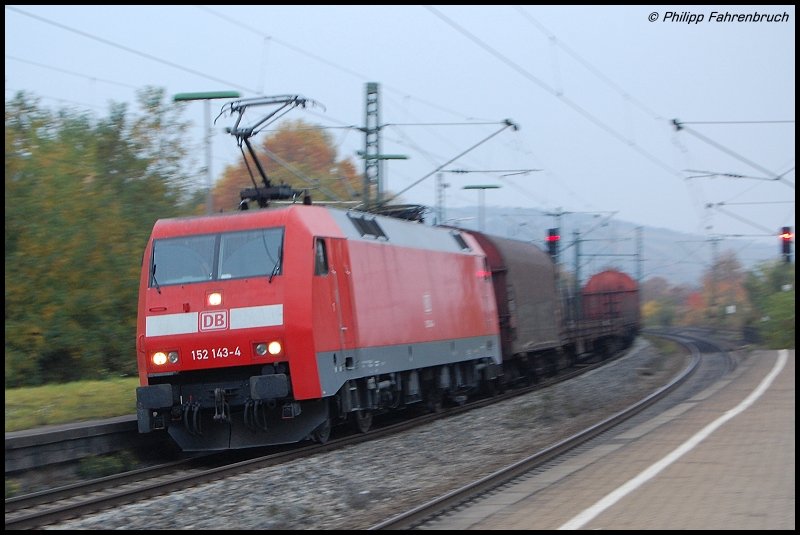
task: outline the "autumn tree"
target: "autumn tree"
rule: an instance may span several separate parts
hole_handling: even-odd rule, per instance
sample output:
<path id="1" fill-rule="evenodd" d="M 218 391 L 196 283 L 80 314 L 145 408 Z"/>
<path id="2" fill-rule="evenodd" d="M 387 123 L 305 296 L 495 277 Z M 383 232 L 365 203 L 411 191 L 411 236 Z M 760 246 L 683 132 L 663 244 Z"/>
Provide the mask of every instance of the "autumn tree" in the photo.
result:
<path id="1" fill-rule="evenodd" d="M 740 329 L 749 313 L 749 303 L 744 285 L 745 274 L 734 252 L 727 251 L 720 254 L 703 277 L 703 296 L 708 306 L 708 318 L 714 326 L 735 329 Z"/>
<path id="2" fill-rule="evenodd" d="M 699 292 L 693 287 L 685 285 L 672 286 L 664 277 L 652 277 L 642 283 L 642 316 L 646 324 L 666 326 L 675 325 L 689 325 L 696 324 L 697 318 L 703 319 L 706 312 L 704 306 L 699 309 L 699 317 L 697 311 Z"/>
<path id="3" fill-rule="evenodd" d="M 642 301 L 646 302 L 649 301 L 654 301 L 664 299 L 668 294 L 670 287 L 670 283 L 665 278 L 658 276 L 652 277 L 646 280 L 642 283 Z"/>
<path id="4" fill-rule="evenodd" d="M 703 291 L 693 291 L 684 296 L 682 308 L 678 324 L 685 326 L 695 326 L 704 325 L 708 323 L 709 310 L 708 305 L 703 295 Z"/>
<path id="5" fill-rule="evenodd" d="M 283 122 L 277 129 L 265 137 L 260 144 L 253 143 L 260 162 L 272 186 L 286 184 L 297 190 L 308 189 L 315 201 L 352 201 L 358 198 L 361 179 L 351 159 L 339 159 L 331 135 L 325 130 L 301 120 Z M 243 161 L 227 167 L 213 189 L 212 198 L 214 211 L 227 211 L 239 205 L 241 189 L 260 187 L 264 185 L 256 167 L 250 159 L 250 154 L 245 154 L 250 167 Z"/>

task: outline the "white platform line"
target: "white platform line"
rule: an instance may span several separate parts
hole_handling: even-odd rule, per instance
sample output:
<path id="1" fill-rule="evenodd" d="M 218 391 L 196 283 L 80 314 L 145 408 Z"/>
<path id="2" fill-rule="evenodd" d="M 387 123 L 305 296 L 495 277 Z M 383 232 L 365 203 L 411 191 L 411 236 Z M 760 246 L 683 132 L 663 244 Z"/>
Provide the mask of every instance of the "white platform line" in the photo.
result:
<path id="1" fill-rule="evenodd" d="M 725 413 L 693 436 L 662 459 L 649 467 L 632 479 L 607 495 L 592 506 L 586 509 L 558 528 L 562 530 L 573 530 L 581 528 L 597 516 L 643 484 L 651 479 L 683 455 L 691 450 L 726 422 L 741 413 L 753 404 L 768 388 L 783 368 L 788 358 L 788 351 L 784 349 L 779 351 L 779 356 L 773 368 L 754 391 L 738 405 Z"/>

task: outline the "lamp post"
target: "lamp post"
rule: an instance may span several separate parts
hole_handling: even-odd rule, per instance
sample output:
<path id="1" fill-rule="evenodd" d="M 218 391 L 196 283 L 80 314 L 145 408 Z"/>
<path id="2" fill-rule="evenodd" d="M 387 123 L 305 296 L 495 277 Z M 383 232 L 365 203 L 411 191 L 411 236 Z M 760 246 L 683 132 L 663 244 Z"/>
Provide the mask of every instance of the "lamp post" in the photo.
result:
<path id="1" fill-rule="evenodd" d="M 210 99 L 222 99 L 239 98 L 241 93 L 234 91 L 218 91 L 215 92 L 180 93 L 173 96 L 174 102 L 200 100 L 205 100 L 204 118 L 205 120 L 205 142 L 206 176 L 207 188 L 206 211 L 208 214 L 212 213 L 212 183 L 211 156 L 211 138 L 210 115 Z"/>
<path id="2" fill-rule="evenodd" d="M 450 184 L 444 182 L 442 171 L 437 174 L 436 188 L 437 196 L 436 208 L 437 218 L 437 224 L 443 225 L 445 221 L 445 192 L 446 188 L 450 187 Z"/>
<path id="3" fill-rule="evenodd" d="M 376 204 L 380 204 L 383 198 L 384 186 L 382 174 L 379 170 L 374 177 L 370 177 L 365 169 L 363 196 L 362 201 L 363 206 L 368 210 L 372 203 L 371 194 L 371 187 L 373 182 L 370 178 L 374 178 L 376 188 L 375 195 L 375 200 Z M 409 158 L 407 155 L 397 154 L 372 154 L 368 155 L 365 151 L 356 151 L 356 154 L 363 159 L 375 162 L 379 165 L 385 160 L 405 160 Z"/>
<path id="4" fill-rule="evenodd" d="M 501 173 L 500 178 L 517 175 L 526 175 L 531 172 L 543 171 L 540 169 L 502 169 L 480 170 L 448 169 L 440 172 L 437 176 L 437 213 L 440 214 L 440 219 L 444 220 L 444 189 L 450 185 L 442 183 L 442 172 L 465 174 L 468 173 Z M 498 188 L 501 186 L 473 186 L 463 189 L 473 189 Z M 481 199 L 483 198 L 483 194 L 481 194 Z"/>
<path id="5" fill-rule="evenodd" d="M 484 230 L 485 217 L 484 216 L 485 190 L 488 189 L 498 189 L 501 187 L 498 185 L 469 185 L 462 188 L 466 190 L 475 189 L 479 190 L 479 230 L 482 231 Z"/>

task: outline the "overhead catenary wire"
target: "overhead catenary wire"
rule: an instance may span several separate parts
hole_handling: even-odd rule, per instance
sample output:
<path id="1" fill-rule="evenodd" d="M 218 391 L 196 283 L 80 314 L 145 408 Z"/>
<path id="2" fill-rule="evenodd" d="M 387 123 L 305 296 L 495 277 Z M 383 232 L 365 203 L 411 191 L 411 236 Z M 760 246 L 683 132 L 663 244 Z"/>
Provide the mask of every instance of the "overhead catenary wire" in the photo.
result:
<path id="1" fill-rule="evenodd" d="M 627 139 L 621 134 L 601 121 L 586 110 L 557 90 L 515 63 L 432 6 L 424 6 L 430 11 L 449 25 L 495 57 L 543 89 L 563 102 L 616 139 L 620 140 L 674 176 L 681 176 L 678 171 L 637 145 L 634 141 Z M 661 115 L 651 110 L 632 97 L 612 81 L 566 46 L 561 47 L 599 78 L 619 92 L 627 100 L 634 102 L 657 119 L 664 119 Z M 516 8 L 524 15 L 527 20 L 538 27 L 552 42 L 556 39 L 554 34 L 548 31 L 534 19 L 526 14 L 522 9 Z M 793 184 L 779 176 L 775 178 L 794 188 Z M 775 174 L 760 168 L 764 172 L 774 176 Z M 746 160 L 749 165 L 758 165 Z"/>
<path id="2" fill-rule="evenodd" d="M 451 163 L 485 142 L 499 134 L 506 129 L 510 127 L 518 128 L 513 123 L 508 120 L 506 120 L 503 127 L 498 130 L 446 162 L 422 177 L 390 198 L 383 202 L 388 203 L 393 199 L 398 197 L 403 193 L 414 187 Z"/>
<path id="3" fill-rule="evenodd" d="M 255 89 L 210 75 L 158 57 L 109 40 L 71 27 L 31 13 L 9 6 L 4 6 L 8 9 L 18 13 L 38 20 L 65 30 L 119 49 L 138 56 L 187 72 L 196 76 L 204 78 L 238 89 L 252 93 L 256 93 Z"/>
<path id="4" fill-rule="evenodd" d="M 553 41 L 554 48 L 556 46 L 561 50 L 566 50 L 566 51 L 571 54 L 569 55 L 580 61 L 578 55 L 576 54 L 571 53 L 570 49 L 565 48 L 567 47 L 561 46 L 562 42 L 559 40 L 555 41 Z M 623 96 L 628 93 L 627 92 L 617 84 L 615 84 L 609 79 L 611 78 L 606 76 L 607 80 L 612 87 L 616 86 L 621 92 Z M 547 172 L 551 176 L 551 180 L 548 182 L 555 182 L 555 179 L 561 180 L 561 178 L 557 178 L 557 177 L 553 175 L 552 171 Z M 270 42 L 284 46 L 283 42 L 279 43 L 275 40 L 270 39 Z M 595 69 L 599 72 L 598 77 L 602 79 L 605 74 L 604 74 L 598 70 L 600 69 Z M 554 37 L 554 33 L 553 35 L 551 31 L 548 36 L 550 37 Z M 290 46 L 294 46 L 289 43 L 286 43 L 286 45 Z M 630 139 L 629 137 L 625 137 L 626 140 Z M 337 65 L 337 67 L 342 67 L 341 65 Z M 263 32 L 259 35 L 264 35 Z M 347 69 L 347 66 L 342 68 Z M 246 21 L 249 19 L 242 19 Z M 202 6 L 201 9 L 205 9 Z M 298 48 L 300 47 L 296 47 L 294 48 Z M 563 57 L 562 55 L 562 59 L 563 61 Z M 323 59 L 324 61 L 324 58 L 320 58 Z M 596 111 L 598 110 L 593 110 Z"/>
<path id="5" fill-rule="evenodd" d="M 97 77 L 50 65 L 21 58 L 13 55 L 5 54 L 5 58 L 33 65 L 42 68 L 52 70 L 66 74 L 86 79 L 94 82 L 95 81 L 119 86 L 131 89 L 137 90 L 140 88 L 133 85 Z"/>
<path id="6" fill-rule="evenodd" d="M 286 41 L 264 33 L 264 32 L 233 18 L 227 16 L 206 6 L 195 6 L 199 9 L 203 10 L 232 24 L 245 29 L 263 38 L 271 41 L 312 59 L 363 81 L 372 80 L 369 76 L 329 60 L 319 55 L 292 44 Z M 382 87 L 405 97 L 411 98 L 428 106 L 455 116 L 465 117 L 468 115 L 451 110 L 440 105 L 412 95 L 390 85 L 382 84 Z"/>
<path id="7" fill-rule="evenodd" d="M 496 50 L 432 6 L 424 6 L 458 32 L 462 34 L 515 71 L 547 92 L 560 100 L 580 115 L 614 138 L 623 143 L 672 175 L 681 178 L 680 172 L 658 158 L 612 128 L 578 104 L 556 90 L 549 85 Z"/>
<path id="8" fill-rule="evenodd" d="M 773 180 L 779 180 L 794 189 L 795 185 L 786 180 L 783 176 L 771 171 L 724 146 L 692 129 L 685 126 L 685 122 L 673 118 L 672 123 L 677 131 L 685 130 L 696 137 L 726 153 L 753 168 L 771 176 Z"/>

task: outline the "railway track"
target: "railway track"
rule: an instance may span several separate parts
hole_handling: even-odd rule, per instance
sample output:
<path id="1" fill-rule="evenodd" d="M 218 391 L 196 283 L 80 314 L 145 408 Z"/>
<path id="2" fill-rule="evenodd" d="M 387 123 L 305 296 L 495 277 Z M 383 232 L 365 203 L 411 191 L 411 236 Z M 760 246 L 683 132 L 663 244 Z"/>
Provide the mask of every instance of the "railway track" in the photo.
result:
<path id="1" fill-rule="evenodd" d="M 411 411 L 376 418 L 374 427 L 367 433 L 341 433 L 340 429 L 333 433 L 330 441 L 324 445 L 307 443 L 260 449 L 260 455 L 244 452 L 204 455 L 157 465 L 150 467 L 6 499 L 6 513 L 5 528 L 10 529 L 33 529 L 145 499 L 262 468 L 295 461 L 319 453 L 344 448 L 364 441 L 404 432 L 412 428 L 538 390 L 575 377 L 614 361 L 615 357 L 599 361 L 578 363 L 575 367 L 563 370 L 555 376 L 544 379 L 536 383 L 475 400 L 458 406 L 447 407 L 437 412 L 399 419 L 398 416 Z"/>
<path id="2" fill-rule="evenodd" d="M 470 483 L 370 527 L 370 530 L 424 529 L 426 524 L 463 506 L 468 506 L 471 501 L 534 470 L 601 435 L 633 417 L 674 391 L 697 371 L 701 364 L 700 354 L 708 352 L 722 352 L 726 357 L 722 368 L 710 373 L 716 375 L 728 373 L 736 366 L 728 351 L 733 348 L 733 344 L 698 337 L 697 333 L 690 331 L 684 333 L 655 331 L 648 333 L 677 342 L 687 348 L 691 353 L 691 363 L 674 379 L 639 402 L 580 432 L 547 448 L 478 480 Z M 702 379 L 702 384 L 707 384 L 708 380 Z"/>

